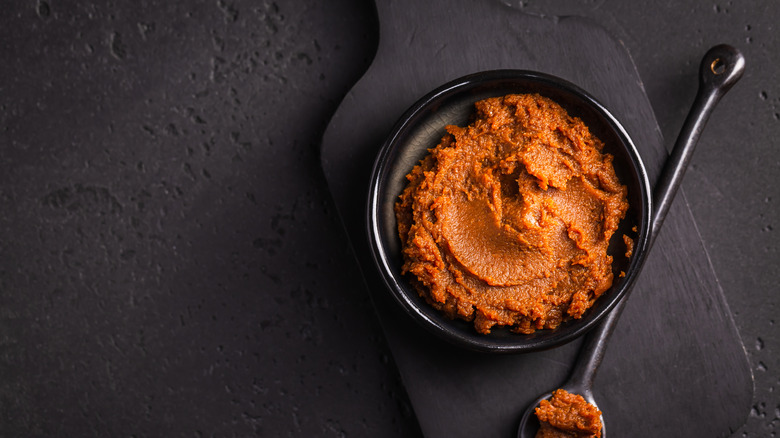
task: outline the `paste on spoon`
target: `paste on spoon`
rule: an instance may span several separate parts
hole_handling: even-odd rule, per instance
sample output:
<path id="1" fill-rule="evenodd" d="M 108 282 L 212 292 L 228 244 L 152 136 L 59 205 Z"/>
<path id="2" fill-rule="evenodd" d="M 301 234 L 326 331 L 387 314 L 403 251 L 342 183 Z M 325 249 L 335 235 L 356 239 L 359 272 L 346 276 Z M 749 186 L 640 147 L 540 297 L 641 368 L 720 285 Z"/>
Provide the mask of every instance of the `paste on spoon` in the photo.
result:
<path id="1" fill-rule="evenodd" d="M 562 389 L 558 389 L 553 392 L 551 400 L 543 400 L 535 410 L 541 426 L 534 438 L 600 438 L 602 428 L 601 413 L 597 407 L 589 403 L 580 395 L 570 393 Z"/>

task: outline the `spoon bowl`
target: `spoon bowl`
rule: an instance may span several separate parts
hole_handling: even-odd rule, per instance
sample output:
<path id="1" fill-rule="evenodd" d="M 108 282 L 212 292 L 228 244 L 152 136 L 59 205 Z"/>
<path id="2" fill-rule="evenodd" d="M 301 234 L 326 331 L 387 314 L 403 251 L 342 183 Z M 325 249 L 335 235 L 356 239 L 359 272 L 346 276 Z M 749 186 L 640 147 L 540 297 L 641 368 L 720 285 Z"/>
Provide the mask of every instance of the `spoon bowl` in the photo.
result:
<path id="1" fill-rule="evenodd" d="M 518 429 L 517 438 L 534 438 L 541 425 L 535 414 L 535 408 L 543 401 L 551 398 L 552 393 L 546 393 L 541 395 L 529 405 L 534 408 L 525 411 Z M 570 393 L 579 394 L 590 404 L 597 407 L 594 397 L 590 388 L 582 388 L 577 385 L 566 384 L 561 388 Z M 602 426 L 601 433 L 601 438 L 606 438 L 606 429 L 603 416 L 602 414 L 601 419 Z"/>

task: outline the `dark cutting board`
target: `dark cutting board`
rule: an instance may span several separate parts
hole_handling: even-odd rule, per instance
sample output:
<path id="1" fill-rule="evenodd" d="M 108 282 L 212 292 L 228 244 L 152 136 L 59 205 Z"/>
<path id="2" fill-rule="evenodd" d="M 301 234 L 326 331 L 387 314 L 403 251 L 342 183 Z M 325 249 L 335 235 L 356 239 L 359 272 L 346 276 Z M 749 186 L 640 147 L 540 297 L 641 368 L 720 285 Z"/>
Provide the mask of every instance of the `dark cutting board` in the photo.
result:
<path id="1" fill-rule="evenodd" d="M 580 344 L 579 340 L 549 351 L 522 355 L 491 355 L 468 352 L 446 345 L 422 331 L 390 298 L 371 263 L 364 230 L 364 209 L 371 164 L 384 138 L 403 111 L 428 91 L 454 78 L 479 71 L 502 68 L 530 69 L 557 75 L 584 88 L 601 100 L 621 121 L 636 142 L 654 182 L 666 156 L 657 122 L 634 66 L 625 48 L 600 26 L 580 18 L 549 19 L 526 15 L 497 1 L 439 0 L 432 1 L 398 0 L 377 2 L 381 36 L 376 57 L 364 76 L 347 95 L 327 128 L 322 142 L 322 166 L 368 285 L 354 285 L 370 293 L 424 434 L 428 437 L 513 437 L 522 411 L 540 392 L 553 389 L 565 380 Z M 752 378 L 745 352 L 689 210 L 680 191 L 619 324 L 595 384 L 595 392 L 611 437 L 726 437 L 745 421 L 752 398 Z M 728 95 L 717 111 L 728 111 Z M 699 153 L 706 153 L 707 144 L 699 144 Z"/>

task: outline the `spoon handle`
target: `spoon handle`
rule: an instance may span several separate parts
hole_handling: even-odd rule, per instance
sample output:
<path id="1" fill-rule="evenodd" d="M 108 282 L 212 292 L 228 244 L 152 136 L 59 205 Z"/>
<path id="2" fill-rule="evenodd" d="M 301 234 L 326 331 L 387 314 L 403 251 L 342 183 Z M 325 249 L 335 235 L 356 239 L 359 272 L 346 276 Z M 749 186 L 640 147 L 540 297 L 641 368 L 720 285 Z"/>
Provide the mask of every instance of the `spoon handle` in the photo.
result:
<path id="1" fill-rule="evenodd" d="M 679 187 L 701 133 L 711 113 L 720 99 L 741 78 L 745 64 L 744 56 L 736 48 L 723 44 L 711 48 L 704 56 L 700 64 L 698 93 L 654 190 L 654 209 L 649 244 L 646 250 L 650 250 L 660 230 L 670 206 Z M 586 336 L 568 383 L 572 387 L 580 387 L 584 393 L 591 391 L 597 370 L 604 356 L 609 339 L 619 319 L 628 296 L 628 292 L 618 302 L 599 325 Z"/>
<path id="2" fill-rule="evenodd" d="M 685 172 L 699 138 L 710 115 L 722 96 L 741 78 L 745 67 L 745 59 L 741 52 L 732 46 L 722 44 L 713 47 L 704 55 L 699 68 L 699 86 L 697 95 L 678 136 L 672 151 L 655 186 L 653 199 L 654 211 L 651 226 L 649 250 L 658 234 L 683 178 Z"/>
<path id="3" fill-rule="evenodd" d="M 578 356 L 568 380 L 568 386 L 574 388 L 578 388 L 581 393 L 589 393 L 593 387 L 593 383 L 598 369 L 601 363 L 608 345 L 609 340 L 619 319 L 626 302 L 627 295 L 624 295 L 615 306 L 592 331 L 587 334 L 579 351 Z"/>

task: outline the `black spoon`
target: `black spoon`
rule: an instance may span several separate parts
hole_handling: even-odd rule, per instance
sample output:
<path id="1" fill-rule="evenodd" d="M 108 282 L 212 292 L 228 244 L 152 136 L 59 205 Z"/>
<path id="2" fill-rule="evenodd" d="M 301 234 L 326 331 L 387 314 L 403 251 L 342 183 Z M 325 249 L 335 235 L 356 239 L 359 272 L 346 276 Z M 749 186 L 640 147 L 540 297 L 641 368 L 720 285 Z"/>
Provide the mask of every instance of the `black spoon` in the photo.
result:
<path id="1" fill-rule="evenodd" d="M 702 59 L 699 70 L 699 89 L 690 111 L 682 127 L 675 144 L 655 188 L 653 196 L 654 209 L 652 216 L 649 250 L 658 234 L 671 204 L 680 185 L 701 133 L 710 115 L 722 96 L 741 78 L 745 65 L 744 56 L 735 48 L 728 45 L 719 45 L 710 49 Z M 570 377 L 560 388 L 572 393 L 580 394 L 590 404 L 596 405 L 592 391 L 594 378 L 605 353 L 608 341 L 615 327 L 626 302 L 627 293 L 615 306 L 599 325 L 586 335 Z M 550 398 L 552 390 L 538 397 L 525 411 L 518 429 L 517 438 L 533 438 L 540 427 L 534 411 L 541 401 Z M 602 415 L 602 438 L 606 437 L 604 421 Z"/>

